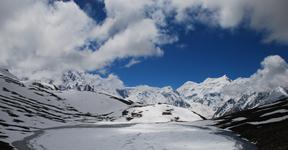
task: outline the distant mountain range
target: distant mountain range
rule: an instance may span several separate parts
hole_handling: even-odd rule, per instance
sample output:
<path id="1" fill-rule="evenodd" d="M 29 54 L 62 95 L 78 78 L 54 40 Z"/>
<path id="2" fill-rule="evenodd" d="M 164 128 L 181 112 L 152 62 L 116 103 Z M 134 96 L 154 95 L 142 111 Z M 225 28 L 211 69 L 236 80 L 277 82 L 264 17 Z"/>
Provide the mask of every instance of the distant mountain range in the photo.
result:
<path id="1" fill-rule="evenodd" d="M 231 80 L 225 75 L 218 78 L 209 78 L 201 83 L 197 83 L 190 81 L 185 83 L 176 90 L 169 86 L 161 88 L 144 85 L 133 87 L 125 87 L 122 81 L 115 76 L 111 75 L 106 78 L 103 78 L 98 75 L 93 75 L 83 72 L 69 71 L 63 74 L 62 81 L 59 85 L 54 85 L 61 90 L 65 90 L 72 89 L 82 91 L 100 92 L 105 93 L 128 100 L 144 104 L 153 104 L 162 103 L 188 108 L 207 118 L 217 117 L 234 112 L 242 110 L 254 108 L 260 105 L 268 104 L 282 98 L 288 97 L 288 87 L 279 87 L 267 89 L 263 88 L 263 90 L 255 90 L 248 87 L 240 92 L 234 93 L 230 90 L 240 85 L 243 86 L 248 79 L 243 79 Z"/>

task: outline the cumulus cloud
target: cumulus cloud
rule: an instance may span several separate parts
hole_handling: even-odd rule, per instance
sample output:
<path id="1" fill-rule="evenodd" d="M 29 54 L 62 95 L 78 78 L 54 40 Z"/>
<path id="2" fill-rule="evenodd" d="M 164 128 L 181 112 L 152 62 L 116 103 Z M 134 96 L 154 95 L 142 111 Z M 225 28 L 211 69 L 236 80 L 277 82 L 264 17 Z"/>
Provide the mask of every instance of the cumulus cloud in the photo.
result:
<path id="1" fill-rule="evenodd" d="M 263 69 L 258 70 L 255 74 L 250 77 L 250 79 L 249 83 L 252 84 L 249 86 L 255 87 L 255 89 L 263 90 L 272 89 L 279 87 L 279 86 L 284 87 L 288 87 L 288 65 L 286 61 L 284 59 L 277 55 L 273 56 L 267 56 L 261 64 Z"/>
<path id="2" fill-rule="evenodd" d="M 212 26 L 218 26 L 226 29 L 235 28 L 241 24 L 258 31 L 265 31 L 266 35 L 264 40 L 268 42 L 275 41 L 284 43 L 288 43 L 288 22 L 286 18 L 287 11 L 285 7 L 288 4 L 286 0 L 186 0 L 147 0 L 143 1 L 135 0 L 104 0 L 106 17 L 103 21 L 99 22 L 91 18 L 82 10 L 78 6 L 74 1 L 62 2 L 64 1 L 34 0 L 1 0 L 0 5 L 0 65 L 8 68 L 18 75 L 23 77 L 38 78 L 56 76 L 63 71 L 71 69 L 86 70 L 100 70 L 112 64 L 115 60 L 124 59 L 136 59 L 140 57 L 158 57 L 164 54 L 161 45 L 174 42 L 178 40 L 177 36 L 169 34 L 167 18 L 172 19 L 173 22 L 178 23 L 189 29 L 198 30 L 193 28 L 194 22 L 200 22 Z"/>
<path id="3" fill-rule="evenodd" d="M 0 58 L 1 64 L 13 70 L 21 75 L 25 75 L 27 73 L 38 73 L 42 75 L 50 74 L 52 72 L 67 68 L 69 66 L 80 67 L 77 61 L 84 57 L 86 51 L 77 51 L 75 48 L 84 44 L 86 39 L 89 37 L 89 31 L 93 25 L 93 21 L 82 12 L 75 3 L 71 2 L 66 3 L 62 2 L 56 2 L 55 5 L 51 5 L 44 1 L 27 0 L 27 3 L 31 1 L 31 5 L 16 9 L 14 13 L 18 14 L 6 19 L 4 23 L 0 26 L 0 41 L 1 49 L 0 47 L 1 54 Z M 3 6 L 1 0 L 1 6 Z"/>
<path id="4" fill-rule="evenodd" d="M 187 20 L 198 21 L 215 26 L 219 26 L 223 28 L 236 28 L 240 25 L 243 25 L 254 30 L 262 32 L 264 31 L 265 34 L 264 41 L 269 42 L 278 42 L 286 44 L 288 43 L 288 22 L 287 18 L 288 10 L 287 11 L 288 1 L 286 0 L 226 0 L 182 0 L 184 1 L 171 0 L 175 7 L 177 12 L 177 16 L 178 20 L 183 21 Z M 194 12 L 192 17 L 186 14 L 190 11 Z"/>
<path id="5" fill-rule="evenodd" d="M 284 43 L 288 44 L 288 18 L 287 20 L 288 9 L 287 11 L 288 1 L 286 0 L 272 0 L 274 1 L 268 0 L 253 0 L 250 2 L 252 6 L 251 20 L 250 25 L 253 29 L 266 31 L 266 37 L 265 41 L 270 42 L 272 41 Z"/>
<path id="6" fill-rule="evenodd" d="M 9 14 L 8 16 L 0 15 L 0 41 L 1 49 L 0 64 L 10 69 L 15 73 L 23 77 L 28 76 L 31 78 L 38 78 L 55 76 L 62 71 L 71 69 L 88 70 L 92 70 L 101 69 L 109 65 L 114 61 L 120 59 L 139 57 L 162 56 L 163 52 L 158 45 L 164 44 L 159 37 L 166 36 L 157 26 L 153 19 L 145 17 L 144 11 L 138 11 L 144 8 L 145 4 L 137 1 L 131 1 L 130 5 L 121 2 L 119 5 L 110 1 L 105 1 L 107 14 L 108 16 L 101 24 L 91 18 L 72 1 L 67 2 L 57 1 L 53 3 L 43 0 L 15 0 L 12 2 L 9 0 L 3 0 L 0 3 L 2 14 Z M 87 45 L 90 41 L 99 44 L 98 49 L 92 49 Z M 8 8 L 7 10 L 2 8 Z"/>
<path id="7" fill-rule="evenodd" d="M 274 89 L 279 87 L 288 88 L 288 65 L 286 61 L 278 55 L 273 55 L 275 56 L 269 56 L 264 59 L 261 64 L 262 68 L 260 69 L 254 74 L 248 78 L 240 78 L 236 80 L 233 81 L 230 85 L 225 88 L 224 87 L 224 92 L 229 95 L 237 95 L 243 93 L 249 93 L 249 91 L 258 91 L 258 92 L 270 90 Z"/>

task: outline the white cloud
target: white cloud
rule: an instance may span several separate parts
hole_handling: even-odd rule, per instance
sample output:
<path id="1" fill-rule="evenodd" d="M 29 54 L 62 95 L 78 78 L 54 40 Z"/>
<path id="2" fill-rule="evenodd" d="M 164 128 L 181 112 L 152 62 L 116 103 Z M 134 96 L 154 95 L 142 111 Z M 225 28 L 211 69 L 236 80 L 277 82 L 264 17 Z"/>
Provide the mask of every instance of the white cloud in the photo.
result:
<path id="1" fill-rule="evenodd" d="M 263 68 L 259 70 L 253 75 L 249 78 L 251 78 L 250 81 L 251 86 L 255 87 L 255 89 L 260 89 L 258 90 L 264 89 L 265 91 L 265 88 L 271 89 L 275 88 L 279 86 L 286 87 L 288 87 L 288 65 L 285 61 L 284 59 L 277 55 L 273 56 L 267 56 L 261 64 Z"/>
<path id="2" fill-rule="evenodd" d="M 57 76 L 56 73 L 70 69 L 89 70 L 102 69 L 112 64 L 115 60 L 124 59 L 135 59 L 142 57 L 162 56 L 164 52 L 159 46 L 169 43 L 172 43 L 178 40 L 177 36 L 171 35 L 167 32 L 168 22 L 166 22 L 167 17 L 176 17 L 173 21 L 182 25 L 190 29 L 197 30 L 193 27 L 193 23 L 200 22 L 213 26 L 219 26 L 225 28 L 235 28 L 240 25 L 245 18 L 249 27 L 256 30 L 266 31 L 266 41 L 288 42 L 288 22 L 286 18 L 286 13 L 287 0 L 281 0 L 183 0 L 147 0 L 143 1 L 135 0 L 103 0 L 107 17 L 103 22 L 99 23 L 91 18 L 72 1 L 66 2 L 56 1 L 52 4 L 45 0 L 1 0 L 0 5 L 0 65 L 5 66 L 20 76 L 29 76 L 33 78 Z M 98 43 L 96 51 L 86 47 L 82 47 L 91 41 Z"/>
<path id="3" fill-rule="evenodd" d="M 4 0 L 0 2 L 1 10 L 5 14 L 11 11 L 15 13 L 8 16 L 0 15 L 0 41 L 1 49 L 0 64 L 10 69 L 15 73 L 23 77 L 28 76 L 31 78 L 38 78 L 56 76 L 63 71 L 70 69 L 88 70 L 103 69 L 118 59 L 158 56 L 163 56 L 163 51 L 157 46 L 165 43 L 159 39 L 166 36 L 157 26 L 155 21 L 145 16 L 144 7 L 146 3 L 133 0 L 128 5 L 123 2 L 116 3 L 111 1 L 105 1 L 107 14 L 109 16 L 104 20 L 103 24 L 99 24 L 85 14 L 73 1 L 67 2 L 58 1 L 50 4 L 45 0 L 14 0 L 20 2 L 19 4 Z M 101 44 L 97 50 L 93 50 L 86 48 L 78 50 L 89 41 L 95 41 Z M 1 7 L 10 9 L 3 9 Z"/>
<path id="4" fill-rule="evenodd" d="M 116 59 L 120 59 L 124 58 L 146 56 L 159 56 L 163 55 L 163 51 L 158 47 L 153 44 L 157 42 L 157 37 L 159 34 L 157 29 L 155 25 L 152 20 L 148 19 L 143 19 L 143 20 L 134 24 L 130 24 L 125 30 L 111 38 L 102 46 L 95 52 L 90 55 L 89 60 L 87 65 L 93 65 L 93 61 L 100 66 L 96 67 L 99 68 L 106 66 Z"/>
<path id="5" fill-rule="evenodd" d="M 288 65 L 286 61 L 278 55 L 273 55 L 275 56 L 269 56 L 264 59 L 261 64 L 262 68 L 260 69 L 254 74 L 248 78 L 240 78 L 232 82 L 232 84 L 225 88 L 224 87 L 224 92 L 225 92 L 229 95 L 237 95 L 243 93 L 249 93 L 249 91 L 260 91 L 258 92 L 269 90 L 276 89 L 274 88 L 281 87 L 288 88 Z"/>
<path id="6" fill-rule="evenodd" d="M 34 3 L 28 8 L 16 10 L 17 15 L 7 19 L 0 28 L 0 41 L 1 49 L 0 47 L 1 55 L 1 64 L 9 67 L 23 75 L 24 72 L 29 73 L 33 72 L 47 73 L 61 70 L 71 66 L 79 67 L 76 60 L 81 60 L 82 52 L 75 50 L 75 48 L 84 44 L 89 32 L 89 31 L 93 24 L 93 20 L 87 17 L 85 13 L 80 10 L 76 4 L 72 2 L 67 3 L 61 2 L 57 2 L 54 6 L 50 6 L 44 1 L 34 1 Z"/>
<path id="7" fill-rule="evenodd" d="M 131 59 L 124 67 L 126 68 L 130 68 L 132 66 L 137 64 L 141 62 L 141 61 L 135 59 Z"/>
<path id="8" fill-rule="evenodd" d="M 177 14 L 176 19 L 181 22 L 189 20 L 193 22 L 200 21 L 206 24 L 213 25 L 217 25 L 224 28 L 234 28 L 240 26 L 238 25 L 247 24 L 247 28 L 248 27 L 260 32 L 264 31 L 266 34 L 265 41 L 269 42 L 273 41 L 280 42 L 286 44 L 288 43 L 288 22 L 287 18 L 288 10 L 287 11 L 288 1 L 286 0 L 185 0 L 181 1 L 175 0 L 171 0 L 173 6 L 176 10 Z M 194 15 L 187 14 L 187 9 L 195 13 Z"/>
<path id="9" fill-rule="evenodd" d="M 287 17 L 288 11 L 287 7 L 288 5 L 288 1 L 286 0 L 253 0 L 250 2 L 252 6 L 251 21 L 250 26 L 255 29 L 258 30 L 265 30 L 267 34 L 265 40 L 268 42 L 274 41 L 288 44 L 288 21 Z"/>

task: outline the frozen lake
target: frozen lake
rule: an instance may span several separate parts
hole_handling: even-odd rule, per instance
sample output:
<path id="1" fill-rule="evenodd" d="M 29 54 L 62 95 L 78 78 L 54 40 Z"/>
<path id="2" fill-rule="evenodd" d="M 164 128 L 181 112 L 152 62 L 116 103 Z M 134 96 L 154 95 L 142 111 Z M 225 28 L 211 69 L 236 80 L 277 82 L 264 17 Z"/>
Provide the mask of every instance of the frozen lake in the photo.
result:
<path id="1" fill-rule="evenodd" d="M 192 125 L 188 123 L 153 123 L 149 124 L 111 124 L 89 125 L 84 125 L 61 127 L 54 128 L 38 131 L 33 135 L 22 140 L 12 143 L 20 150 L 155 150 L 212 150 L 239 150 L 243 149 L 247 150 L 252 149 L 256 149 L 250 143 L 235 136 L 233 133 L 219 129 Z"/>

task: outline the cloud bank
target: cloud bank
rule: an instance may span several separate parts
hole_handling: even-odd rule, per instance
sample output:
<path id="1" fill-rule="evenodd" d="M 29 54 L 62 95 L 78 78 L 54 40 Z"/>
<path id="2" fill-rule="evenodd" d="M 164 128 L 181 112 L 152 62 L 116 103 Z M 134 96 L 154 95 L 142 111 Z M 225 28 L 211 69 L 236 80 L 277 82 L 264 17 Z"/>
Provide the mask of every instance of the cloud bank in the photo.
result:
<path id="1" fill-rule="evenodd" d="M 286 16 L 288 10 L 286 8 L 288 1 L 284 0 L 183 0 L 147 0 L 143 1 L 135 0 L 104 0 L 106 17 L 102 22 L 90 18 L 74 1 L 62 2 L 64 1 L 32 0 L 1 0 L 0 5 L 0 65 L 8 68 L 18 75 L 23 77 L 38 78 L 56 76 L 60 73 L 69 69 L 80 70 L 95 70 L 102 69 L 111 65 L 115 60 L 126 59 L 136 60 L 140 57 L 161 57 L 164 53 L 160 46 L 167 44 L 172 43 L 178 40 L 177 36 L 169 34 L 168 28 L 169 26 L 168 20 L 180 25 L 188 29 L 192 27 L 196 23 L 202 23 L 212 27 L 220 27 L 226 29 L 232 29 L 242 26 L 264 33 L 265 37 L 262 39 L 266 42 L 280 42 L 286 44 L 288 43 L 288 21 Z"/>
<path id="2" fill-rule="evenodd" d="M 235 96 L 240 95 L 243 93 L 249 93 L 254 91 L 261 92 L 275 89 L 279 87 L 288 88 L 288 65 L 286 61 L 284 59 L 277 55 L 272 55 L 274 56 L 269 56 L 264 59 L 261 63 L 261 68 L 255 73 L 248 78 L 239 78 L 235 80 L 228 86 L 224 88 L 223 92 L 228 95 L 232 95 Z"/>

